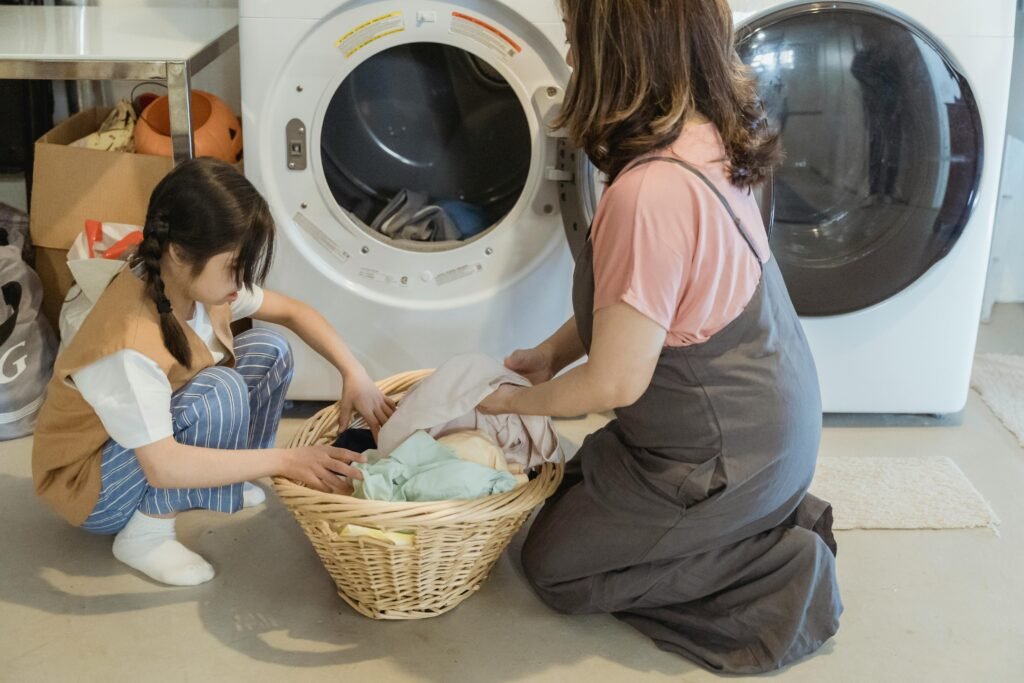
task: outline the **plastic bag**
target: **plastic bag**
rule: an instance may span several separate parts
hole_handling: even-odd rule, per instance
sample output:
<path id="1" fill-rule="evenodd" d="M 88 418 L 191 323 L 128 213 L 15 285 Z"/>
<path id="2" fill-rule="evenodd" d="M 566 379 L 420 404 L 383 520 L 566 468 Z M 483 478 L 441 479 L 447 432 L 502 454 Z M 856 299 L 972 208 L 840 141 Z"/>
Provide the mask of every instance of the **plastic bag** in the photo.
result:
<path id="1" fill-rule="evenodd" d="M 62 348 L 66 348 L 108 285 L 127 265 L 127 260 L 142 241 L 143 235 L 139 226 L 113 223 L 102 223 L 90 220 L 86 222 L 86 228 L 75 240 L 68 252 L 68 265 L 76 284 L 68 291 L 59 318 Z"/>
<path id="2" fill-rule="evenodd" d="M 0 246 L 0 355 L 0 441 L 19 438 L 33 433 L 37 416 L 45 398 L 46 388 L 52 374 L 57 348 L 57 343 L 52 330 L 40 312 L 43 295 L 42 285 L 36 273 L 23 261 L 20 248 L 14 245 Z"/>
<path id="3" fill-rule="evenodd" d="M 0 201 L 0 247 L 7 246 L 13 246 L 17 248 L 24 260 L 29 261 L 31 253 L 31 247 L 29 239 L 29 219 L 26 213 Z"/>

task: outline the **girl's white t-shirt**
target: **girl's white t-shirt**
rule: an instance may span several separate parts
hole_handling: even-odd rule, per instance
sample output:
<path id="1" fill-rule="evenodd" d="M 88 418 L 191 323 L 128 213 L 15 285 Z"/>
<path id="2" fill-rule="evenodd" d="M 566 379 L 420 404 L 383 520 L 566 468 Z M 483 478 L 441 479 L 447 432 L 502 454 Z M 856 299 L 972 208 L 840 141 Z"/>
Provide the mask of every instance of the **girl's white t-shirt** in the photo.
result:
<path id="1" fill-rule="evenodd" d="M 71 379 L 75 387 L 96 413 L 110 438 L 125 448 L 135 449 L 173 436 L 173 424 L 171 412 L 172 389 L 167 377 L 155 362 L 143 354 L 133 350 L 123 350 L 107 356 L 72 374 Z M 187 324 L 208 345 L 215 363 L 220 364 L 228 353 L 217 338 L 205 306 L 196 301 L 194 314 Z M 255 286 L 252 290 L 240 289 L 236 300 L 230 305 L 232 322 L 256 314 L 263 303 L 263 290 Z"/>

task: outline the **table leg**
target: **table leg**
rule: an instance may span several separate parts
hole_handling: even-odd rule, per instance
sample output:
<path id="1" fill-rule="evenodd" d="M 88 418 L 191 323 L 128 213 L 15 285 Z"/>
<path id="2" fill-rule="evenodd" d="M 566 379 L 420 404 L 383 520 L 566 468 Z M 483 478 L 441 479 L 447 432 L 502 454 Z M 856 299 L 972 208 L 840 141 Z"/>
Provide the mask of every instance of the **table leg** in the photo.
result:
<path id="1" fill-rule="evenodd" d="M 194 157 L 194 142 L 192 132 L 192 114 L 190 105 L 191 97 L 191 76 L 187 62 L 172 62 L 167 64 L 167 78 L 172 149 L 173 159 L 176 165 L 183 161 Z"/>

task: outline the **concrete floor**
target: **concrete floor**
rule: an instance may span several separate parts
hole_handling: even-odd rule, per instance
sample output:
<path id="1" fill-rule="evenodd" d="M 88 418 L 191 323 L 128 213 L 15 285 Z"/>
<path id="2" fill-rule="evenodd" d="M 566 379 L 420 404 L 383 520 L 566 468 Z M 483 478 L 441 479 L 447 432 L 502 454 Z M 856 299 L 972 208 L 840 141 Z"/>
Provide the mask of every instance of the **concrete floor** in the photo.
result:
<path id="1" fill-rule="evenodd" d="M 526 587 L 516 559 L 520 536 L 479 593 L 447 616 L 422 622 L 377 623 L 356 615 L 339 598 L 300 529 L 272 496 L 267 507 L 228 518 L 200 512 L 185 514 L 178 523 L 185 543 L 207 557 L 219 571 L 214 582 L 195 589 L 164 589 L 127 570 L 110 556 L 110 539 L 88 536 L 61 523 L 33 498 L 29 464 L 30 439 L 0 445 L 0 681 L 74 681 L 454 681 L 711 681 L 717 677 L 659 649 L 613 617 L 565 617 L 549 611 Z M 860 531 L 839 533 L 839 569 L 846 609 L 839 635 L 817 655 L 772 676 L 790 682 L 1019 681 L 1024 674 L 1024 507 L 1024 452 L 974 394 L 961 420 L 930 425 L 862 426 L 848 420 L 829 420 L 821 451 L 830 455 L 909 454 L 953 457 L 1002 518 L 999 535 L 986 530 L 900 532 Z M 982 327 L 980 350 L 1024 353 L 1024 306 L 1000 306 L 992 324 Z M 573 442 L 601 422 L 597 419 L 559 423 L 563 434 Z M 283 439 L 301 423 L 293 417 L 282 428 Z"/>

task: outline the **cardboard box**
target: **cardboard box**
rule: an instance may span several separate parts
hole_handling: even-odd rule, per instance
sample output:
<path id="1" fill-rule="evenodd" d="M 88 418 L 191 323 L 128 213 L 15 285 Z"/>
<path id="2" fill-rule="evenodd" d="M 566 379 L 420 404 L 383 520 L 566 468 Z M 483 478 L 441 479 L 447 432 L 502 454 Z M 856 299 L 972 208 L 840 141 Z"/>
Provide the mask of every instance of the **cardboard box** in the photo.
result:
<path id="1" fill-rule="evenodd" d="M 44 288 L 43 313 L 56 331 L 63 300 L 73 281 L 66 262 L 67 251 L 76 237 L 84 228 L 86 219 L 140 225 L 144 223 L 150 194 L 156 185 L 172 168 L 172 161 L 167 157 L 93 150 L 69 147 L 70 143 L 96 131 L 111 109 L 87 110 L 71 117 L 44 135 L 36 142 L 30 220 L 30 235 L 36 254 L 36 268 Z"/>

